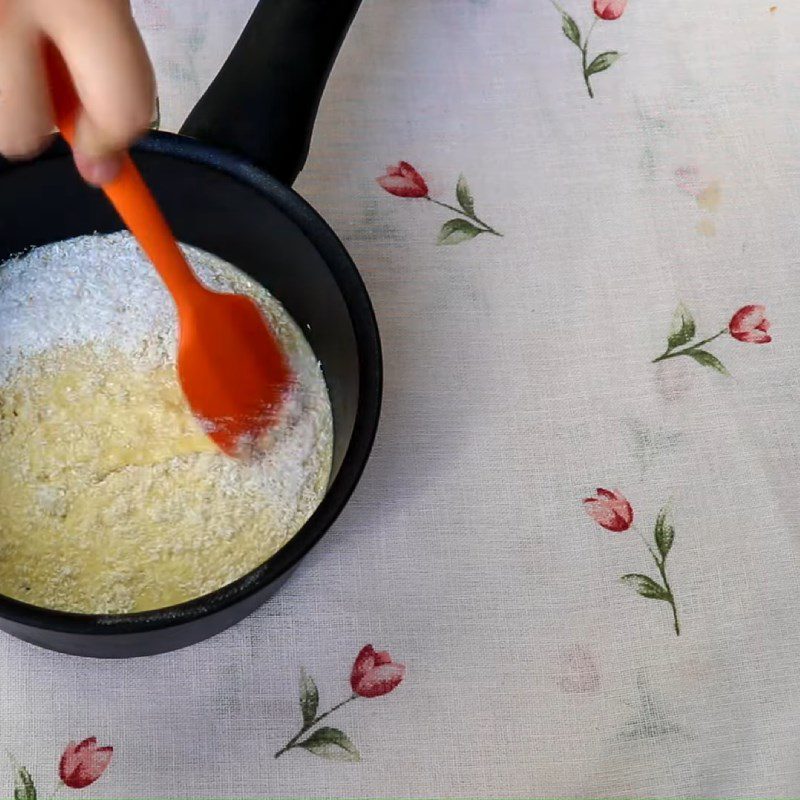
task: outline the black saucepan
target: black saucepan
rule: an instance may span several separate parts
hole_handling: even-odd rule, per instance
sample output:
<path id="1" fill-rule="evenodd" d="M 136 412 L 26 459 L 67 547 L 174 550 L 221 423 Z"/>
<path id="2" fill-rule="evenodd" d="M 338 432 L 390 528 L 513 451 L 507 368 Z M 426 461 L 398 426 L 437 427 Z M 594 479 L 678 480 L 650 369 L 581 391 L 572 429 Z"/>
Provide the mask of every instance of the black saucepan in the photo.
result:
<path id="1" fill-rule="evenodd" d="M 217 255 L 251 275 L 279 299 L 302 328 L 322 365 L 331 398 L 334 422 L 333 472 L 326 496 L 306 525 L 271 559 L 236 582 L 199 599 L 158 611 L 121 615 L 84 615 L 50 611 L 0 596 L 0 628 L 20 638 L 50 649 L 86 656 L 125 657 L 152 654 L 179 648 L 209 637 L 242 619 L 265 601 L 335 520 L 357 483 L 372 445 L 380 410 L 382 371 L 378 330 L 367 292 L 349 255 L 323 219 L 289 187 L 305 161 L 320 96 L 338 49 L 358 6 L 358 0 L 261 0 L 223 69 L 188 118 L 179 135 L 155 133 L 144 138 L 132 152 L 179 239 Z M 102 194 L 81 182 L 62 141 L 33 163 L 5 166 L 0 178 L 0 259 L 42 244 L 86 234 L 120 230 L 122 225 Z"/>

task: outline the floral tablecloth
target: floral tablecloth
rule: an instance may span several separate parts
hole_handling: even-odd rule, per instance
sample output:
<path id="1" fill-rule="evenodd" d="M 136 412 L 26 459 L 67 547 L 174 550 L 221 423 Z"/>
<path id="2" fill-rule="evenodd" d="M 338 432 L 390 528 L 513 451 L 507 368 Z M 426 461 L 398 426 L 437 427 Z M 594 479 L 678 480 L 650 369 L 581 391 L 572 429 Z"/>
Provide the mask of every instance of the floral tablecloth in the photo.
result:
<path id="1" fill-rule="evenodd" d="M 800 795 L 800 424 L 800 157 L 800 5 L 790 0 L 523 0 L 365 0 L 332 75 L 299 191 L 321 211 L 349 248 L 373 296 L 385 345 L 386 389 L 382 425 L 367 472 L 343 516 L 276 598 L 248 620 L 211 641 L 169 655 L 125 662 L 90 661 L 46 652 L 0 637 L 0 738 L 17 796 L 156 797 L 796 797 Z M 134 6 L 158 70 L 162 128 L 176 129 L 221 63 L 253 6 L 253 0 L 135 0 Z"/>

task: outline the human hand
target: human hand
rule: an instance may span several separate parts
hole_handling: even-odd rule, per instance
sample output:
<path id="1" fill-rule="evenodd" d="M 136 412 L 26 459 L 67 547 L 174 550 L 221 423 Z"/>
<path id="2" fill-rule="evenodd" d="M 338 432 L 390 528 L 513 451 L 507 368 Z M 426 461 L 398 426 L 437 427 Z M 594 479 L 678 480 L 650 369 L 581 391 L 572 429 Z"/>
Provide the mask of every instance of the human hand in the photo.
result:
<path id="1" fill-rule="evenodd" d="M 0 0 L 0 153 L 13 160 L 33 157 L 47 145 L 55 126 L 43 51 L 44 40 L 50 39 L 63 56 L 81 103 L 76 125 L 76 140 L 73 148 L 76 165 L 85 180 L 98 186 L 115 178 L 120 165 L 122 151 L 148 127 L 153 112 L 155 88 L 152 68 L 145 48 L 132 16 L 128 0 Z"/>

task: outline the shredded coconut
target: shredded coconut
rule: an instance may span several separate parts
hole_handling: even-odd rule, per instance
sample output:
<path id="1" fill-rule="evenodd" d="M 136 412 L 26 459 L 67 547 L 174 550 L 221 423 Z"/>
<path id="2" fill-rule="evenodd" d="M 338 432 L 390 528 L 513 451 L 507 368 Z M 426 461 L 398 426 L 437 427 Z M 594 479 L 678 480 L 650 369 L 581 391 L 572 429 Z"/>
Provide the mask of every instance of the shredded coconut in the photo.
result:
<path id="1" fill-rule="evenodd" d="M 183 249 L 199 275 L 211 288 L 248 294 L 256 300 L 284 346 L 297 377 L 297 386 L 286 401 L 281 424 L 270 432 L 268 449 L 255 461 L 246 463 L 226 457 L 209 442 L 181 395 L 174 368 L 177 325 L 173 302 L 157 275 L 128 233 L 88 236 L 41 247 L 5 263 L 0 274 L 0 592 L 42 605 L 81 612 L 116 613 L 161 607 L 209 592 L 245 574 L 278 550 L 310 516 L 327 488 L 332 452 L 332 414 L 321 369 L 301 331 L 281 305 L 258 284 L 218 258 L 189 246 Z"/>

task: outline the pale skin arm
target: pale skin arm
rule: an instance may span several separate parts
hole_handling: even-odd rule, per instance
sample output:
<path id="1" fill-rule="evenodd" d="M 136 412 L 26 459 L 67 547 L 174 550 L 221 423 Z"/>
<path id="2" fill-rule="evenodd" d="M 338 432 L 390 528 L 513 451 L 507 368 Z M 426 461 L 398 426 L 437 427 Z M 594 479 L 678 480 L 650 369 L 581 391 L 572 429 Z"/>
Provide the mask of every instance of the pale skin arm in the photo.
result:
<path id="1" fill-rule="evenodd" d="M 78 117 L 74 161 L 83 177 L 92 184 L 101 185 L 113 179 L 118 169 L 121 152 L 147 128 L 153 112 L 155 87 L 152 68 L 127 0 L 0 0 L 0 153 L 10 159 L 29 159 L 47 146 L 55 126 L 42 55 L 42 43 L 49 38 L 60 51 L 70 72 L 82 106 Z"/>

